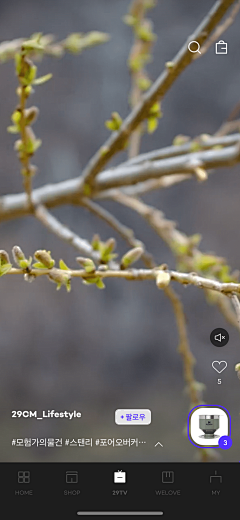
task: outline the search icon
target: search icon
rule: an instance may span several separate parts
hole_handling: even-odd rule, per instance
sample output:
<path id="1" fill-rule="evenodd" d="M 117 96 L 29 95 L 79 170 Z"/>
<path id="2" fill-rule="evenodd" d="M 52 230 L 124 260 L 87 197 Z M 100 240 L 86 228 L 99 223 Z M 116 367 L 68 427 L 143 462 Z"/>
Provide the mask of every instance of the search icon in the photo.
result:
<path id="1" fill-rule="evenodd" d="M 199 42 L 195 41 L 190 41 L 188 45 L 188 50 L 193 53 L 199 52 L 197 53 L 201 54 L 200 50 L 200 46 Z M 192 44 L 196 44 L 197 45 L 197 49 L 193 50 L 192 51 L 191 46 Z"/>

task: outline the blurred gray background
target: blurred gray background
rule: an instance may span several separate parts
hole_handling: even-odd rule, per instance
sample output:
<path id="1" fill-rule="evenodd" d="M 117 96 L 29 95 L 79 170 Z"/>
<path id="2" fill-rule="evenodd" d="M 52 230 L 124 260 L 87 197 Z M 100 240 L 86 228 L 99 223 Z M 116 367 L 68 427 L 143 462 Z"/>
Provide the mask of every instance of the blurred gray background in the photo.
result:
<path id="1" fill-rule="evenodd" d="M 139 461 L 193 461 L 197 451 L 182 433 L 189 410 L 189 400 L 184 391 L 181 360 L 177 351 L 178 338 L 174 318 L 168 301 L 152 282 L 132 283 L 108 280 L 105 292 L 85 286 L 77 279 L 73 284 L 72 293 L 56 292 L 54 285 L 43 279 L 27 285 L 20 277 L 3 277 L 0 286 L 0 410 L 1 416 L 0 461 L 120 460 Z M 131 30 L 121 21 L 129 6 L 129 0 L 17 0 L 0 0 L 0 41 L 29 36 L 34 32 L 53 33 L 60 39 L 72 32 L 103 31 L 111 34 L 111 41 L 77 56 L 67 55 L 61 60 L 46 58 L 39 66 L 39 74 L 53 72 L 53 79 L 37 89 L 32 100 L 40 109 L 40 116 L 34 131 L 44 142 L 35 159 L 40 171 L 34 181 L 34 186 L 78 176 L 85 164 L 109 135 L 104 123 L 114 109 L 125 117 L 129 111 L 128 102 L 130 80 L 126 63 L 132 40 Z M 239 18 L 223 36 L 229 45 L 228 55 L 215 56 L 214 48 L 183 73 L 164 100 L 163 107 L 164 116 L 155 134 L 143 138 L 142 152 L 170 144 L 176 134 L 198 135 L 202 133 L 214 133 L 238 101 L 240 80 L 239 53 Z M 195 180 L 177 185 L 169 190 L 148 194 L 145 199 L 159 208 L 189 235 L 198 232 L 203 235 L 202 248 L 227 257 L 233 268 L 239 268 L 239 217 L 240 167 L 219 171 L 200 186 Z M 240 361 L 239 335 L 224 320 L 215 307 L 208 306 L 200 289 L 175 287 L 184 301 L 191 346 L 197 361 L 195 369 L 196 379 L 206 384 L 205 403 L 226 406 L 232 415 L 233 448 L 222 454 L 222 460 L 239 461 L 240 383 L 234 372 L 234 364 Z M 194 3 L 190 0 L 159 0 L 156 8 L 150 12 L 158 38 L 154 48 L 154 61 L 148 68 L 151 79 L 155 78 L 192 32 L 213 3 L 209 0 Z M 0 194 L 22 191 L 18 162 L 13 149 L 13 137 L 5 131 L 16 102 L 14 66 L 11 62 L 0 66 Z M 53 236 L 32 217 L 1 224 L 1 248 L 10 251 L 13 245 L 20 244 L 27 256 L 41 248 L 51 249 L 54 259 L 64 258 L 65 262 L 74 267 L 76 252 Z M 36 437 L 76 438 L 137 437 L 148 442 L 142 448 L 27 449 L 11 447 L 11 438 Z M 174 261 L 166 247 L 149 227 L 131 211 L 108 202 L 103 205 L 110 209 L 144 241 L 160 263 L 165 261 L 174 268 Z M 104 240 L 114 235 L 106 225 L 81 208 L 61 207 L 53 213 L 81 236 L 90 240 L 97 231 Z M 152 425 L 144 428 L 114 426 L 114 409 L 125 407 L 148 408 L 152 409 Z M 11 410 L 36 410 L 80 410 L 83 418 L 78 421 L 59 420 L 11 419 Z M 217 350 L 209 341 L 210 331 L 217 327 L 226 327 L 231 339 L 226 347 Z M 226 359 L 229 367 L 222 375 L 223 385 L 217 386 L 217 375 L 210 366 L 214 359 Z M 127 250 L 126 245 L 118 238 L 118 247 L 121 254 Z M 158 440 L 165 446 L 157 454 L 154 445 Z M 113 164 L 125 159 L 123 155 L 117 157 Z"/>

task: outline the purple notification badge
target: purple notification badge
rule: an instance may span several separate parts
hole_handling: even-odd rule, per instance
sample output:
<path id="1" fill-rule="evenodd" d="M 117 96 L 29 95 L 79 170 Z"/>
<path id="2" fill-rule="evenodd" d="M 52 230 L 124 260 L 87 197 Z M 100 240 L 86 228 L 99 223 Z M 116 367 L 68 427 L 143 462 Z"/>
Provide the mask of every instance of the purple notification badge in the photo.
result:
<path id="1" fill-rule="evenodd" d="M 231 437 L 226 435 L 227 436 L 221 436 L 218 442 L 220 448 L 225 450 L 231 448 L 232 444 L 232 440 Z"/>

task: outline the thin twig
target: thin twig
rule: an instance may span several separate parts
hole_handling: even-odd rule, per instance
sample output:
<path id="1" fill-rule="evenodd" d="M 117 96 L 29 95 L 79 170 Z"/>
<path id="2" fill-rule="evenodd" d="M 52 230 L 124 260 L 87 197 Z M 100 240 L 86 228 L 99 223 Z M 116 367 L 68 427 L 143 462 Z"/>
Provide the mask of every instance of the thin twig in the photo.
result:
<path id="1" fill-rule="evenodd" d="M 112 199 L 121 204 L 125 206 L 130 208 L 138 213 L 141 217 L 145 219 L 148 223 L 160 237 L 168 246 L 173 252 L 175 243 L 183 245 L 189 245 L 189 238 L 183 233 L 177 230 L 175 222 L 170 220 L 166 219 L 164 215 L 161 211 L 154 207 L 147 204 L 138 198 L 132 197 L 123 193 L 119 190 L 115 190 L 115 194 L 112 195 Z"/>
<path id="2" fill-rule="evenodd" d="M 234 145 L 240 142 L 240 137 L 239 133 L 228 135 L 221 136 L 216 133 L 214 136 L 209 136 L 207 138 L 204 134 L 196 137 L 183 144 L 179 145 L 173 145 L 149 152 L 143 153 L 119 165 L 119 167 L 126 167 L 146 162 L 147 161 L 152 161 L 174 157 L 187 154 L 193 152 L 195 147 L 198 146 L 200 151 L 210 149 L 214 147 L 225 147 L 229 146 Z"/>
<path id="3" fill-rule="evenodd" d="M 21 92 L 20 97 L 20 109 L 21 117 L 19 125 L 20 127 L 20 132 L 21 138 L 25 153 L 23 153 L 23 157 L 20 160 L 24 168 L 23 184 L 27 197 L 29 209 L 33 207 L 32 202 L 32 177 L 30 159 L 30 155 L 26 153 L 27 148 L 28 144 L 28 140 L 26 127 L 25 114 L 26 102 L 27 98 L 26 93 L 26 87 L 20 84 L 20 88 L 19 86 Z M 24 58 L 21 59 L 24 60 Z"/>
<path id="4" fill-rule="evenodd" d="M 236 317 L 236 315 L 233 310 L 229 298 L 224 295 L 219 293 L 220 294 L 215 293 L 216 296 L 217 294 L 216 305 L 219 310 L 223 315 L 227 322 L 232 326 L 238 329 L 239 329 L 239 326 Z"/>
<path id="5" fill-rule="evenodd" d="M 203 289 L 208 289 L 222 293 L 222 294 L 231 295 L 235 293 L 240 294 L 240 283 L 223 283 L 216 280 L 210 279 L 200 276 L 195 273 L 184 273 L 171 270 L 168 270 L 171 280 L 185 286 L 194 286 Z M 159 268 L 153 269 L 141 269 L 117 270 L 96 271 L 94 275 L 101 278 L 117 278 L 132 281 L 155 280 L 158 272 Z M 91 278 L 93 274 L 89 274 L 82 270 L 69 270 L 65 272 L 74 278 L 84 278 L 88 276 Z M 38 269 L 34 269 L 30 272 L 37 277 L 49 274 L 50 270 Z M 7 275 L 18 275 L 23 273 L 22 269 L 13 268 L 7 272 Z"/>
<path id="6" fill-rule="evenodd" d="M 209 36 L 224 16 L 235 0 L 218 0 L 198 27 L 194 33 L 190 36 L 172 61 L 172 66 L 169 70 L 168 66 L 154 83 L 144 96 L 140 104 L 136 107 L 133 110 L 125 120 L 118 132 L 114 132 L 104 145 L 92 158 L 86 167 L 79 181 L 79 193 L 86 184 L 92 185 L 96 176 L 104 167 L 115 154 L 123 149 L 130 135 L 149 114 L 150 109 L 157 100 L 163 98 L 176 80 L 189 64 L 195 59 L 195 55 L 188 50 L 188 43 L 192 40 L 197 40 L 201 46 L 206 42 Z"/>
<path id="7" fill-rule="evenodd" d="M 136 165 L 132 165 L 128 167 L 119 167 L 100 173 L 96 179 L 95 188 L 95 192 L 106 190 L 112 188 L 133 185 L 151 179 L 157 179 L 169 175 L 186 173 L 193 177 L 196 173 L 196 169 L 200 167 L 205 170 L 236 165 L 240 160 L 240 145 L 239 142 L 235 145 L 219 149 L 206 150 L 155 161 L 150 161 Z"/>
<path id="8" fill-rule="evenodd" d="M 80 53 L 87 48 L 107 42 L 109 39 L 109 35 L 105 33 L 98 33 L 94 31 L 82 35 L 78 38 L 76 38 L 75 44 L 71 50 L 71 43 L 68 38 L 56 42 L 54 35 L 50 34 L 44 35 L 41 38 L 41 44 L 42 48 L 39 53 L 34 50 L 29 54 L 36 59 L 40 60 L 43 54 L 58 58 L 62 57 L 65 53 L 69 52 Z M 4 41 L 0 43 L 0 64 L 15 58 L 16 53 L 20 52 L 23 42 L 27 40 L 27 38 L 20 38 L 9 41 Z"/>
<path id="9" fill-rule="evenodd" d="M 238 325 L 240 330 L 240 303 L 237 295 L 233 293 L 231 296 L 231 298 L 236 314 Z"/>
<path id="10" fill-rule="evenodd" d="M 92 258 L 96 260 L 100 259 L 98 253 L 94 251 L 91 245 L 87 240 L 80 238 L 77 234 L 73 232 L 67 227 L 61 223 L 51 214 L 48 211 L 43 205 L 39 205 L 36 209 L 34 214 L 37 219 L 52 233 L 56 235 L 61 239 L 71 245 L 79 252 L 82 254 Z"/>
<path id="11" fill-rule="evenodd" d="M 240 132 L 240 119 L 236 119 L 238 120 L 231 121 L 227 121 L 222 124 L 219 129 L 215 134 L 215 136 L 225 136 L 228 134 L 229 134 L 234 131 L 235 133 L 236 131 Z"/>
<path id="12" fill-rule="evenodd" d="M 192 175 L 186 174 L 175 174 L 177 175 L 166 176 L 159 179 L 153 179 L 140 183 L 130 186 L 124 187 L 121 189 L 121 193 L 128 195 L 132 197 L 137 197 L 145 194 L 151 191 L 156 190 L 168 188 L 183 181 L 188 180 L 193 177 Z M 112 189 L 101 191 L 94 194 L 94 198 L 99 200 L 112 199 L 119 193 L 119 189 Z"/>
<path id="13" fill-rule="evenodd" d="M 138 83 L 138 81 L 141 76 L 141 70 L 133 71 L 130 67 L 131 81 L 131 89 L 130 96 L 131 108 L 134 108 L 140 102 L 141 98 L 141 92 Z M 130 159 L 138 155 L 140 150 L 141 134 L 142 130 L 141 125 L 134 130 L 130 136 L 129 141 L 128 155 Z M 144 15 L 144 0 L 135 0 L 135 4 L 139 12 L 138 21 L 142 22 Z M 137 52 L 139 52 L 141 48 L 141 42 L 135 34 L 134 42 L 132 47 L 130 51 L 130 56 Z"/>
<path id="14" fill-rule="evenodd" d="M 148 268 L 153 268 L 155 265 L 152 255 L 147 251 L 143 243 L 134 236 L 134 231 L 123 224 L 113 215 L 111 213 L 94 202 L 86 198 L 82 198 L 80 203 L 99 218 L 105 222 L 110 226 L 127 242 L 130 247 L 135 247 L 142 246 L 144 250 L 141 259 Z"/>
<path id="15" fill-rule="evenodd" d="M 179 337 L 179 343 L 178 350 L 183 360 L 184 374 L 184 378 L 186 382 L 190 397 L 192 407 L 196 406 L 200 404 L 199 395 L 196 386 L 196 380 L 195 382 L 193 367 L 195 363 L 195 360 L 191 352 L 187 334 L 186 320 L 184 312 L 183 306 L 180 299 L 176 294 L 174 290 L 170 286 L 164 290 L 172 305 L 174 311 Z"/>

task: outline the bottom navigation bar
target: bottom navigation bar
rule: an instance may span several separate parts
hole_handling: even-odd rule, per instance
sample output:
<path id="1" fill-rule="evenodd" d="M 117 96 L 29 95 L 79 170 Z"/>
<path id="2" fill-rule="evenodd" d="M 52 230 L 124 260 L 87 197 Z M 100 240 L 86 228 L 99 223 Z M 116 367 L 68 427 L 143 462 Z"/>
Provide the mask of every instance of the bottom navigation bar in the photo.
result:
<path id="1" fill-rule="evenodd" d="M 240 463 L 170 463 L 166 462 L 158 463 L 127 463 L 123 462 L 109 463 L 29 463 L 22 463 L 0 463 L 0 476 L 1 506 L 9 512 L 9 518 L 22 518 L 31 520 L 35 517 L 36 511 L 46 519 L 59 518 L 73 519 L 94 516 L 108 517 L 121 516 L 146 516 L 153 517 L 162 516 L 171 520 L 183 513 L 185 519 L 194 518 L 195 512 L 199 517 L 207 512 L 210 518 L 211 513 L 224 519 L 225 509 L 227 515 L 230 504 L 232 509 L 239 506 Z"/>

